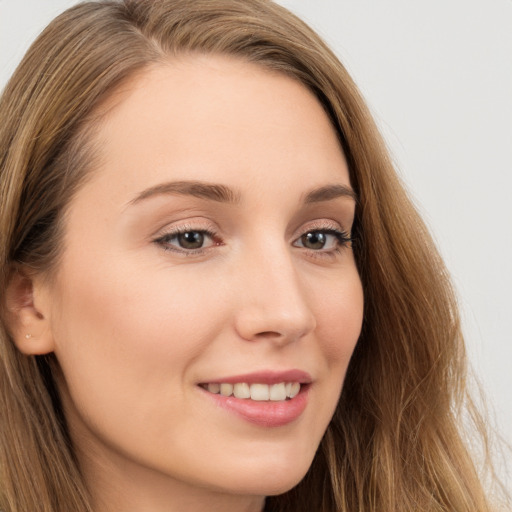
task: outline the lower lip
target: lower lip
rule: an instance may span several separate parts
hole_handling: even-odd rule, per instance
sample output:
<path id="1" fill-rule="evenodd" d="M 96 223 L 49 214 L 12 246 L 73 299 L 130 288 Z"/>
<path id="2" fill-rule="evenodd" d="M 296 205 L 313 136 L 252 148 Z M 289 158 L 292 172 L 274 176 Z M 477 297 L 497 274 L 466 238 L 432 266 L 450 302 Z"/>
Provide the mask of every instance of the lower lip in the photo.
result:
<path id="1" fill-rule="evenodd" d="M 205 393 L 221 407 L 237 415 L 243 419 L 258 426 L 267 427 L 277 427 L 284 426 L 298 419 L 307 406 L 309 385 L 303 385 L 299 393 L 294 398 L 283 401 L 255 401 L 248 399 L 239 399 L 233 396 L 228 397 L 218 394 L 214 394 L 200 388 Z"/>

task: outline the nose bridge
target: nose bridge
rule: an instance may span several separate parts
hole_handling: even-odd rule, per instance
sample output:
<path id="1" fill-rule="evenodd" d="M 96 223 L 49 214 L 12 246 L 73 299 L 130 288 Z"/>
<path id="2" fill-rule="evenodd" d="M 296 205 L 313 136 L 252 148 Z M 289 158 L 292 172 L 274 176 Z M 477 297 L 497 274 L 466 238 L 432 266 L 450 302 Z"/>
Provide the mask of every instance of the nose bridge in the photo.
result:
<path id="1" fill-rule="evenodd" d="M 313 313 L 308 303 L 308 298 L 289 249 L 284 242 L 267 245 L 268 250 L 250 251 L 242 266 L 244 274 L 242 281 L 244 285 L 241 294 L 236 320 L 238 333 L 245 339 L 271 338 L 282 343 L 299 339 L 315 328 L 316 323 Z"/>

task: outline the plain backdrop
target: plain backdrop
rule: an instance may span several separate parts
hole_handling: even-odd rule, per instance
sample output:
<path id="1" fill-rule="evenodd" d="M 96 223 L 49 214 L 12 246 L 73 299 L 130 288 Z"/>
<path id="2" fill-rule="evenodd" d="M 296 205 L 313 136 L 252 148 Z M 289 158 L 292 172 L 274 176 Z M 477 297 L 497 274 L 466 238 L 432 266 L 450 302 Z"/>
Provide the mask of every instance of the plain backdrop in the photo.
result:
<path id="1" fill-rule="evenodd" d="M 415 202 L 430 227 L 451 272 L 460 300 L 471 362 L 487 394 L 487 402 L 504 437 L 512 444 L 512 66 L 512 0 L 433 0 L 425 3 L 401 0 L 280 0 L 282 4 L 294 11 L 315 28 L 334 49 L 361 89 L 386 139 L 399 171 Z M 0 0 L 0 88 L 4 85 L 30 43 L 44 26 L 63 9 L 78 2 L 71 0 Z"/>

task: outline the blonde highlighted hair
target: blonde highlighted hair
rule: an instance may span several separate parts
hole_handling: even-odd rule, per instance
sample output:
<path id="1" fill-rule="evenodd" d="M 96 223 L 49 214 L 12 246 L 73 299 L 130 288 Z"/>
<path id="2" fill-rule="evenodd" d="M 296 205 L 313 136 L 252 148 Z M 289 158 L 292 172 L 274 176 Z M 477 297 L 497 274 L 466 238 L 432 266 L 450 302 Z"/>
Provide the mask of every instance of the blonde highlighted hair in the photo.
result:
<path id="1" fill-rule="evenodd" d="M 351 182 L 358 196 L 354 234 L 356 259 L 365 293 L 364 326 L 348 371 L 340 401 L 312 465 L 302 482 L 283 496 L 268 497 L 265 510 L 276 512 L 374 512 L 379 511 L 470 512 L 491 510 L 459 425 L 460 412 L 469 409 L 477 427 L 483 426 L 466 393 L 466 362 L 457 307 L 448 276 L 431 238 L 400 184 L 379 134 L 357 88 L 339 60 L 311 29 L 283 8 L 267 0 L 106 0 L 81 3 L 56 18 L 33 44 L 7 86 L 0 100 L 0 271 L 1 306 L 5 308 L 5 289 L 14 266 L 21 263 L 49 275 L 58 265 L 65 208 L 94 165 L 95 151 L 91 142 L 100 103 L 126 80 L 177 53 L 227 54 L 288 75 L 314 92 L 336 129 L 349 164 Z M 28 357 L 17 350 L 3 321 L 0 330 L 0 509 L 6 512 L 90 512 L 89 493 L 81 476 L 52 375 L 57 362 L 53 356 Z"/>

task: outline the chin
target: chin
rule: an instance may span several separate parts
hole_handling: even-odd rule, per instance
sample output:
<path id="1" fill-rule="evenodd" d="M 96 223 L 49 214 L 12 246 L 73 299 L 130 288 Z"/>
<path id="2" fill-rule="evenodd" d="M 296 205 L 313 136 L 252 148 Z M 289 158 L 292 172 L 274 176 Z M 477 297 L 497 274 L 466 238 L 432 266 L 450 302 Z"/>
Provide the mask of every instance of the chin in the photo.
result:
<path id="1" fill-rule="evenodd" d="M 287 476 L 280 475 L 279 478 L 271 478 L 267 477 L 258 481 L 258 477 L 254 477 L 251 482 L 235 482 L 239 485 L 232 486 L 227 492 L 243 495 L 264 496 L 275 496 L 283 494 L 289 491 L 297 485 L 298 485 L 305 475 L 307 471 L 307 469 L 299 475 L 293 475 L 293 479 Z"/>
<path id="2" fill-rule="evenodd" d="M 297 460 L 300 458 L 295 456 L 293 461 L 279 460 L 273 460 L 262 466 L 255 467 L 250 465 L 246 465 L 235 474 L 228 478 L 234 492 L 238 494 L 269 496 L 276 496 L 287 492 L 297 485 L 305 476 L 311 464 L 311 460 Z"/>

